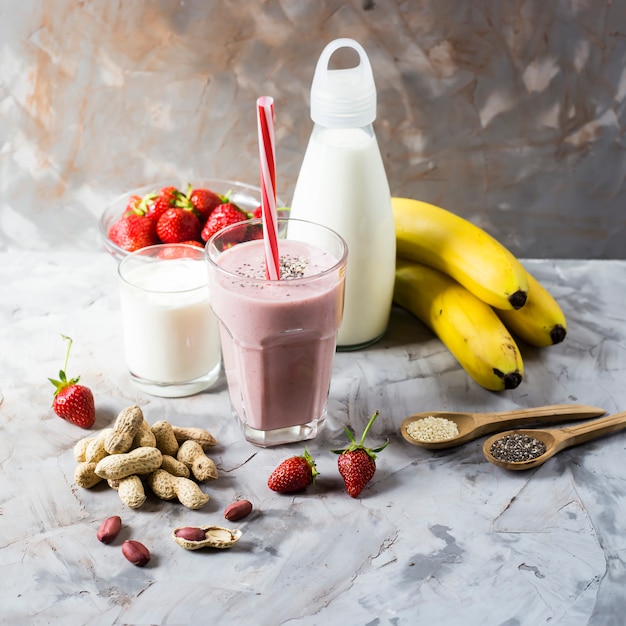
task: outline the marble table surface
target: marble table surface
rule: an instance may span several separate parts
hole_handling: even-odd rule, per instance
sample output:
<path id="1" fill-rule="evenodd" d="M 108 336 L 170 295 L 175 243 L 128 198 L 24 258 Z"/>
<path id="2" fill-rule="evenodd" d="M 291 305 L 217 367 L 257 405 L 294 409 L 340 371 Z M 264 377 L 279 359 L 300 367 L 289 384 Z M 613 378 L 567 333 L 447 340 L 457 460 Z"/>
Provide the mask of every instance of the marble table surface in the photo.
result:
<path id="1" fill-rule="evenodd" d="M 489 411 L 567 402 L 599 405 L 611 413 L 626 409 L 626 261 L 525 261 L 527 267 L 555 294 L 568 316 L 569 334 L 563 344 L 540 350 L 521 345 L 527 374 L 518 389 L 492 394 L 473 383 L 433 334 L 403 311 L 394 310 L 387 335 L 377 344 L 362 352 L 336 354 L 326 430 L 306 446 L 317 461 L 320 474 L 316 487 L 297 495 L 278 495 L 266 487 L 267 476 L 281 460 L 302 450 L 300 444 L 261 450 L 244 441 L 230 414 L 224 380 L 213 391 L 182 399 L 161 399 L 140 394 L 128 379 L 123 360 L 115 261 L 103 252 L 37 251 L 18 250 L 0 253 L 0 369 L 0 622 L 4 624 L 269 624 L 394 624 L 533 625 L 622 624 L 626 606 L 626 462 L 626 431 L 564 451 L 534 471 L 508 472 L 484 461 L 481 438 L 453 450 L 430 451 L 407 444 L 398 433 L 401 420 L 412 413 L 439 409 Z M 197 512 L 152 497 L 138 510 L 127 509 L 109 488 L 81 489 L 74 484 L 73 444 L 87 432 L 56 417 L 51 409 L 52 387 L 48 381 L 62 366 L 65 350 L 62 333 L 74 339 L 69 370 L 94 390 L 98 415 L 94 431 L 108 426 L 124 406 L 140 404 L 147 420 L 206 427 L 220 442 L 210 454 L 219 467 L 219 479 L 203 486 L 211 501 Z M 392 440 L 379 457 L 377 475 L 357 500 L 346 495 L 330 449 L 341 445 L 346 424 L 360 431 L 375 409 L 382 411 L 369 441 Z M 175 526 L 206 524 L 239 527 L 244 535 L 231 550 L 187 552 L 171 541 L 170 532 Z M 133 566 L 121 555 L 121 541 L 131 538 L 145 543 L 153 557 L 145 569 Z M 124 527 L 116 542 L 106 546 L 95 539 L 98 525 L 109 515 L 121 515 Z M 223 509 L 236 498 L 250 498 L 255 508 L 251 516 L 234 524 L 223 519 Z"/>

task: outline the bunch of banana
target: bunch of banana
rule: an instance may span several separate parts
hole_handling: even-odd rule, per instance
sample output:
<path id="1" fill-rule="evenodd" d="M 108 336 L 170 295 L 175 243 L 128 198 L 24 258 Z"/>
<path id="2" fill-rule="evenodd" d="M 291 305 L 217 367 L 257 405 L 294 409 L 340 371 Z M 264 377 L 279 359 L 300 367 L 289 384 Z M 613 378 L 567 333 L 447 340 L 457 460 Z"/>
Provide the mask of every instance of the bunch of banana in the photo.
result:
<path id="1" fill-rule="evenodd" d="M 562 310 L 554 298 L 531 274 L 527 272 L 529 288 L 526 304 L 520 309 L 515 311 L 495 309 L 496 313 L 511 332 L 531 345 L 538 347 L 545 347 L 562 342 L 565 338 L 567 331 L 566 319 Z"/>
<path id="2" fill-rule="evenodd" d="M 519 349 L 510 333 L 535 346 L 546 346 L 561 342 L 566 335 L 566 320 L 558 304 L 545 288 L 527 272 L 518 260 L 498 241 L 470 222 L 442 208 L 421 201 L 402 198 L 391 198 L 396 228 L 397 265 L 394 301 L 423 321 L 440 338 L 471 377 L 482 386 L 491 390 L 513 389 L 521 383 L 523 376 L 523 365 Z"/>
<path id="3" fill-rule="evenodd" d="M 435 333 L 473 379 L 485 388 L 496 391 L 516 388 L 523 379 L 523 364 L 518 347 L 514 340 L 491 307 L 449 276 L 435 269 L 419 263 L 397 259 L 394 301 L 420 319 Z"/>

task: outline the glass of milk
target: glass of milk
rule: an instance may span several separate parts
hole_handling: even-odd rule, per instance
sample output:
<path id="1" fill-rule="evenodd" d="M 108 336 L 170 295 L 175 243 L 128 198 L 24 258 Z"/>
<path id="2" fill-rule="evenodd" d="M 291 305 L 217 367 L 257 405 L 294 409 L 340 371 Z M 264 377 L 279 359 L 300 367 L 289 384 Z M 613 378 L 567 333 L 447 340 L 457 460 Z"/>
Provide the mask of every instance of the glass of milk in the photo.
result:
<path id="1" fill-rule="evenodd" d="M 232 225 L 215 234 L 207 243 L 205 253 L 208 263 L 212 305 L 220 325 L 222 350 L 232 409 L 247 440 L 262 447 L 288 443 L 314 438 L 324 425 L 337 335 L 343 312 L 347 247 L 344 240 L 330 229 L 310 222 L 278 219 L 281 280 L 266 279 L 265 251 L 261 220 L 252 220 Z"/>
<path id="2" fill-rule="evenodd" d="M 125 358 L 133 382 L 142 390 L 152 395 L 167 397 L 180 397 L 195 394 L 211 387 L 219 378 L 221 366 L 221 354 L 218 325 L 211 308 L 203 248 L 184 244 L 161 244 L 140 249 L 126 256 L 119 265 L 120 300 L 123 326 Z"/>

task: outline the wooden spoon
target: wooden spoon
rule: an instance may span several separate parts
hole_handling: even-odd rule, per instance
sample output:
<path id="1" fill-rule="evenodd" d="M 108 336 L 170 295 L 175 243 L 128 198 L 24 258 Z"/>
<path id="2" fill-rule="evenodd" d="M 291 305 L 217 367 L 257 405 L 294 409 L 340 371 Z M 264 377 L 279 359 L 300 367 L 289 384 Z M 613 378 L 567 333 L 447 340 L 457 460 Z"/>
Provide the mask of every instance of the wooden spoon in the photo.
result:
<path id="1" fill-rule="evenodd" d="M 401 425 L 401 432 L 406 441 L 414 445 L 432 449 L 440 449 L 452 447 L 465 443 L 485 434 L 525 424 L 539 424 L 545 422 L 563 422 L 572 419 L 581 419 L 602 416 L 606 411 L 600 408 L 586 405 L 570 404 L 558 404 L 546 406 L 501 412 L 483 413 L 448 412 L 444 411 L 417 413 L 406 418 Z M 430 416 L 444 418 L 456 422 L 459 433 L 456 437 L 439 441 L 421 441 L 414 438 L 408 433 L 407 428 L 410 423 Z"/>
<path id="2" fill-rule="evenodd" d="M 626 411 L 590 421 L 585 423 L 573 426 L 549 429 L 532 429 L 512 430 L 494 435 L 486 440 L 483 445 L 483 452 L 486 459 L 497 466 L 512 470 L 523 470 L 537 467 L 562 450 L 594 439 L 606 434 L 626 428 Z M 509 462 L 503 461 L 493 456 L 490 451 L 492 444 L 503 437 L 512 434 L 521 434 L 530 436 L 544 443 L 546 450 L 541 456 L 527 461 Z"/>

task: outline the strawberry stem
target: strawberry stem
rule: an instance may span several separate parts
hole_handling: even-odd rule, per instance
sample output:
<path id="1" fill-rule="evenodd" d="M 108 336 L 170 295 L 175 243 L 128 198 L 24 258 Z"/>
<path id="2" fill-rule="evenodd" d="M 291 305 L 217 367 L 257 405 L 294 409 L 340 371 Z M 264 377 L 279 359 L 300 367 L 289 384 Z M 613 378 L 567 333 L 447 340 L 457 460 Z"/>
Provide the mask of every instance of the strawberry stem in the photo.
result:
<path id="1" fill-rule="evenodd" d="M 68 341 L 68 345 L 66 353 L 64 366 L 59 372 L 59 381 L 48 377 L 48 380 L 55 386 L 55 396 L 69 386 L 78 382 L 81 376 L 68 380 L 66 373 L 71 348 L 73 341 L 69 336 L 61 335 L 64 339 Z"/>
<path id="2" fill-rule="evenodd" d="M 381 412 L 378 409 L 370 418 L 359 442 L 356 441 L 350 429 L 346 427 L 345 431 L 351 443 L 346 448 L 340 449 L 331 449 L 332 453 L 341 454 L 359 449 L 364 449 L 373 460 L 376 458 L 376 454 L 384 449 L 389 444 L 389 439 L 387 439 L 383 445 L 378 447 L 379 448 L 372 449 L 365 447 L 364 442 L 372 425 Z"/>
<path id="3" fill-rule="evenodd" d="M 356 440 L 351 430 L 347 427 L 344 429 L 346 434 L 351 442 L 356 445 Z"/>
<path id="4" fill-rule="evenodd" d="M 365 439 L 372 425 L 378 416 L 379 416 L 380 412 L 379 410 L 376 410 L 372 415 L 369 420 L 364 431 L 359 444 L 363 445 Z"/>
<path id="5" fill-rule="evenodd" d="M 62 372 L 66 372 L 69 359 L 69 356 L 71 348 L 73 341 L 70 337 L 63 335 L 62 334 L 63 339 L 67 340 L 68 341 L 68 345 L 66 353 L 65 361 L 64 366 Z"/>

